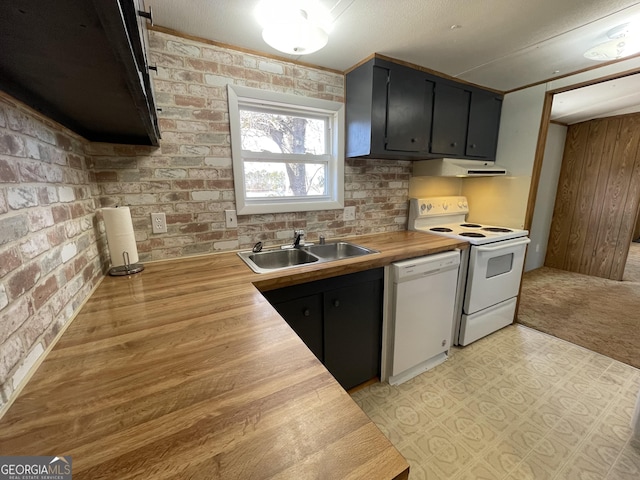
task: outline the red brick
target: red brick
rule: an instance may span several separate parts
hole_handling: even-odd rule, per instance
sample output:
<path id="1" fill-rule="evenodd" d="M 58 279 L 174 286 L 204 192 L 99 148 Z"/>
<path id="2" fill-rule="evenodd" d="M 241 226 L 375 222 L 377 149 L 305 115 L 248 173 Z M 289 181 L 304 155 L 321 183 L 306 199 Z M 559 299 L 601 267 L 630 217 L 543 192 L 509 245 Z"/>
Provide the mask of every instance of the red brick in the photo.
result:
<path id="1" fill-rule="evenodd" d="M 209 230 L 209 224 L 207 223 L 192 223 L 181 226 L 178 230 L 182 233 L 194 233 L 205 232 Z"/>
<path id="2" fill-rule="evenodd" d="M 20 255 L 16 247 L 2 252 L 0 252 L 0 277 L 3 277 L 20 266 L 21 262 Z"/>
<path id="3" fill-rule="evenodd" d="M 212 232 L 202 233 L 195 236 L 197 242 L 204 242 L 211 241 L 220 240 L 224 238 L 224 232 L 222 231 L 214 231 Z"/>
<path id="4" fill-rule="evenodd" d="M 82 170 L 83 168 L 83 159 L 81 156 L 73 154 L 69 154 L 67 158 L 68 158 L 68 163 L 70 167 L 75 169 Z"/>
<path id="5" fill-rule="evenodd" d="M 53 205 L 52 210 L 53 218 L 55 223 L 60 223 L 70 219 L 71 217 L 67 205 Z"/>
<path id="6" fill-rule="evenodd" d="M 64 226 L 60 225 L 52 229 L 47 232 L 47 238 L 50 245 L 54 247 L 63 243 L 66 239 L 66 235 Z"/>
<path id="7" fill-rule="evenodd" d="M 40 276 L 41 270 L 37 262 L 34 262 L 14 274 L 10 279 L 8 283 L 8 288 L 11 298 L 15 299 L 23 294 L 34 286 Z"/>
<path id="8" fill-rule="evenodd" d="M 14 169 L 12 164 L 6 160 L 0 158 L 0 183 L 14 183 L 20 181 Z"/>
<path id="9" fill-rule="evenodd" d="M 23 157 L 25 156 L 25 147 L 23 138 L 16 135 L 8 134 L 0 134 L 0 154 Z"/>
<path id="10" fill-rule="evenodd" d="M 174 188 L 182 190 L 201 190 L 205 188 L 205 180 L 177 180 L 173 182 Z"/>
<path id="11" fill-rule="evenodd" d="M 89 282 L 93 279 L 95 269 L 93 264 L 88 264 L 84 269 L 82 273 L 82 275 L 84 283 L 88 283 Z"/>
<path id="12" fill-rule="evenodd" d="M 193 216 L 189 214 L 169 214 L 167 215 L 166 216 L 167 224 L 173 224 L 188 223 L 192 221 L 193 221 Z"/>
<path id="13" fill-rule="evenodd" d="M 201 97 L 188 96 L 184 95 L 175 95 L 174 99 L 176 106 L 188 106 L 200 108 L 204 108 L 206 105 L 206 99 Z"/>
<path id="14" fill-rule="evenodd" d="M 192 112 L 193 118 L 200 120 L 221 121 L 225 120 L 225 113 L 221 111 L 217 111 L 205 109 L 201 110 L 195 110 Z"/>
<path id="15" fill-rule="evenodd" d="M 85 215 L 85 210 L 83 205 L 79 203 L 75 203 L 71 205 L 70 209 L 71 217 L 73 218 L 77 218 L 81 217 Z"/>
<path id="16" fill-rule="evenodd" d="M 218 73 L 218 63 L 208 61 L 188 58 L 187 57 L 186 62 L 187 66 L 199 71 L 211 73 Z"/>
<path id="17" fill-rule="evenodd" d="M 95 176 L 96 182 L 100 183 L 111 182 L 116 182 L 118 181 L 118 177 L 116 172 L 110 171 L 103 171 L 101 172 L 95 172 Z"/>
<path id="18" fill-rule="evenodd" d="M 42 283 L 35 288 L 33 294 L 33 300 L 35 309 L 39 310 L 54 293 L 58 290 L 58 286 L 57 281 L 54 275 L 52 275 L 43 283 Z"/>
<path id="19" fill-rule="evenodd" d="M 62 149 L 62 150 L 69 151 L 72 149 L 72 144 L 71 139 L 67 136 L 61 133 L 56 133 L 56 145 Z"/>

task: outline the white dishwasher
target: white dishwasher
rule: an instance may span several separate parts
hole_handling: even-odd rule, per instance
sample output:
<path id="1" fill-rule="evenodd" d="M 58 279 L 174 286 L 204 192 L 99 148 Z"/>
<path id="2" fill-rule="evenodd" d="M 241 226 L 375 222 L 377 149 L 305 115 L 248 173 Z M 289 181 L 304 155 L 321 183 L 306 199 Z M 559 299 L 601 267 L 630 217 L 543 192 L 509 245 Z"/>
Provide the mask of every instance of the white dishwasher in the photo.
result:
<path id="1" fill-rule="evenodd" d="M 390 276 L 393 284 L 387 299 L 391 315 L 391 369 L 388 383 L 395 384 L 402 383 L 446 360 L 448 351 L 452 343 L 452 333 L 460 257 L 458 250 L 398 262 L 391 265 Z"/>

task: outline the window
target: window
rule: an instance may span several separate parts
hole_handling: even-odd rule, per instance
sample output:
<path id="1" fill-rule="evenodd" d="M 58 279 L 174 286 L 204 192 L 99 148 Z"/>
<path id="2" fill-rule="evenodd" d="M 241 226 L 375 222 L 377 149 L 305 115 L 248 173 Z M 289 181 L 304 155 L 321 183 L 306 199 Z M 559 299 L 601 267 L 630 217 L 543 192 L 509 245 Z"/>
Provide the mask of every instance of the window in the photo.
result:
<path id="1" fill-rule="evenodd" d="M 289 212 L 342 208 L 344 204 L 344 105 L 340 103 L 238 86 L 228 85 L 232 153 L 237 214 Z"/>

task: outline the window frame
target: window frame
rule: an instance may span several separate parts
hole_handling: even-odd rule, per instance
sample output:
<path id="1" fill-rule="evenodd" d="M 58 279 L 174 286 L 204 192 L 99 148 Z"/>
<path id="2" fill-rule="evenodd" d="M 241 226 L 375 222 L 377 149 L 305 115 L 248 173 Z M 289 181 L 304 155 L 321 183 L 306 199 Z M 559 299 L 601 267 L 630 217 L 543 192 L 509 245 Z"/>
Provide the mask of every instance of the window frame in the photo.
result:
<path id="1" fill-rule="evenodd" d="M 345 108 L 343 103 L 229 84 L 228 89 L 229 116 L 236 209 L 238 215 L 310 211 L 337 209 L 344 207 L 344 142 Z M 316 163 L 320 160 L 328 162 L 325 180 L 327 196 L 314 195 L 306 197 L 276 197 L 272 199 L 246 197 L 244 161 L 254 161 L 258 156 L 266 161 L 274 154 L 273 160 L 283 164 L 282 154 L 243 152 L 241 146 L 240 109 L 245 106 L 249 109 L 266 109 L 286 114 L 297 114 L 311 117 L 315 116 L 328 117 L 328 130 L 326 139 L 329 143 L 327 155 L 313 155 L 287 154 L 288 157 L 302 163 Z"/>

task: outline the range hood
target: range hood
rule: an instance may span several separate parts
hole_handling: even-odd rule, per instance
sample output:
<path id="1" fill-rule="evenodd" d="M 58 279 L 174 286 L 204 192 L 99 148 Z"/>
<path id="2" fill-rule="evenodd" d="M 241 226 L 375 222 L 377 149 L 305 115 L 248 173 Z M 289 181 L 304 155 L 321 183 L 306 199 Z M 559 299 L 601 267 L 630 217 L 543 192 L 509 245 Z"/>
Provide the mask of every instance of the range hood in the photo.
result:
<path id="1" fill-rule="evenodd" d="M 437 176 L 460 177 L 470 177 L 503 176 L 508 174 L 507 170 L 491 161 L 444 158 L 413 162 L 413 176 Z"/>

